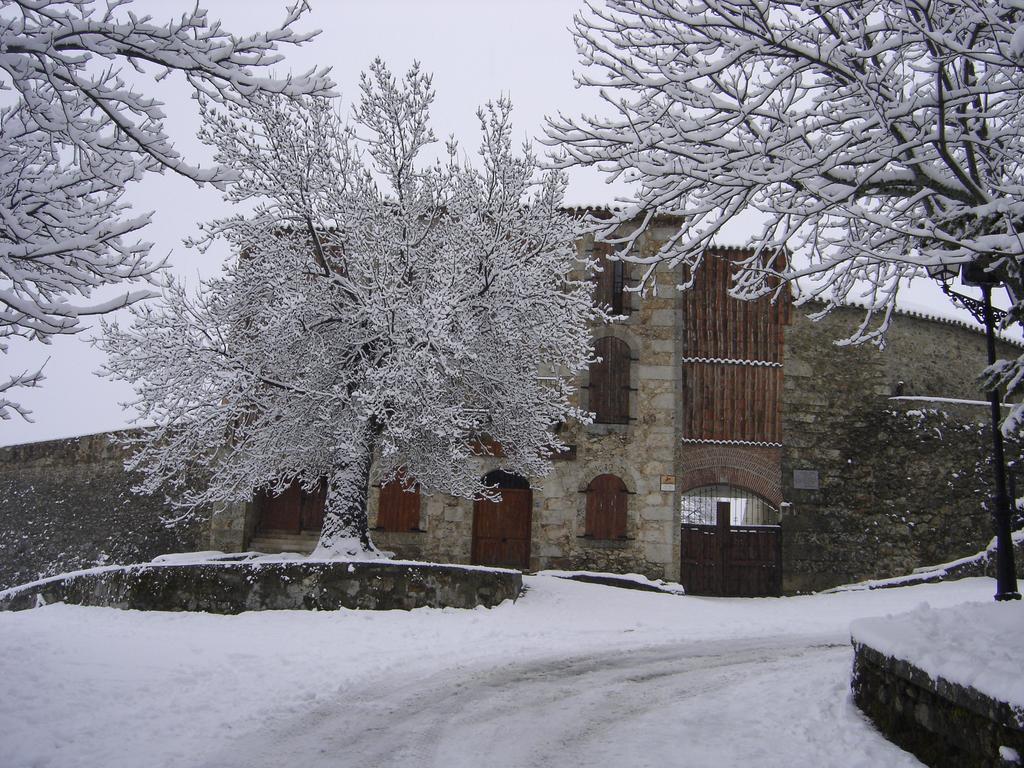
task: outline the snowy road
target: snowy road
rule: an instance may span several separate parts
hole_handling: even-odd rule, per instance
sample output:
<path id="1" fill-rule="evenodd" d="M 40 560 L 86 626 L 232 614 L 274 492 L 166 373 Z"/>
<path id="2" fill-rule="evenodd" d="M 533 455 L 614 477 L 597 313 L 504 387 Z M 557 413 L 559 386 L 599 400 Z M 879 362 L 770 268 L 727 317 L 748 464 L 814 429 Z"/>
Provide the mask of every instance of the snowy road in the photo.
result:
<path id="1" fill-rule="evenodd" d="M 279 766 L 380 766 L 524 768 L 618 766 L 662 768 L 666 766 L 916 766 L 920 763 L 874 734 L 846 699 L 851 653 L 847 644 L 816 643 L 812 638 L 686 644 L 510 665 L 488 670 L 458 670 L 345 692 L 345 703 L 333 702 L 271 725 L 254 737 L 249 735 L 202 763 L 205 768 Z"/>
<path id="2" fill-rule="evenodd" d="M 933 608 L 991 601 L 992 581 L 983 579 L 897 589 L 775 599 L 737 600 L 659 595 L 531 575 L 525 597 L 490 610 L 345 611 L 268 611 L 229 616 L 131 611 L 59 605 L 0 615 L 0 768 L 232 768 L 278 766 L 499 768 L 536 766 L 601 768 L 759 766 L 862 768 L 918 765 L 882 738 L 849 702 L 850 620 L 908 611 L 927 601 Z"/>

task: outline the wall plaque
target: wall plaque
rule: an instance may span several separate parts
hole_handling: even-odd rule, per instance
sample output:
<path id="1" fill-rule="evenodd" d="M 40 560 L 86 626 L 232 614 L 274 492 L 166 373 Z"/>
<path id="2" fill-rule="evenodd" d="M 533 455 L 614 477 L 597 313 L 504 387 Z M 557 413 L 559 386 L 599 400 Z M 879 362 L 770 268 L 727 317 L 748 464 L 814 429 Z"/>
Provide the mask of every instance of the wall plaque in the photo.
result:
<path id="1" fill-rule="evenodd" d="M 819 490 L 820 486 L 819 479 L 819 474 L 817 470 L 799 469 L 793 471 L 793 488 L 801 490 Z"/>
<path id="2" fill-rule="evenodd" d="M 676 489 L 676 479 L 674 475 L 661 475 L 660 482 L 660 490 L 663 492 L 674 492 Z"/>

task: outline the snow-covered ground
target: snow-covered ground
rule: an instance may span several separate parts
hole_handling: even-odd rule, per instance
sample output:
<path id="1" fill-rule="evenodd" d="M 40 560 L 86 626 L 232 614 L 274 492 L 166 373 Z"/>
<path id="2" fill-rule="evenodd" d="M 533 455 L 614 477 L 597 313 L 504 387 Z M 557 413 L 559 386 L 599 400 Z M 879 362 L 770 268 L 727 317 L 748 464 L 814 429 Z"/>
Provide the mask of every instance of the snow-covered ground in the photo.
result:
<path id="1" fill-rule="evenodd" d="M 0 764 L 7 768 L 94 766 L 377 766 L 617 766 L 897 766 L 918 764 L 875 732 L 848 699 L 851 620 L 904 612 L 926 603 L 935 608 L 992 600 L 993 582 L 986 578 L 894 589 L 777 599 L 731 600 L 656 594 L 537 576 L 526 578 L 526 597 L 491 610 L 264 612 L 234 616 L 135 612 L 57 605 L 0 616 Z"/>

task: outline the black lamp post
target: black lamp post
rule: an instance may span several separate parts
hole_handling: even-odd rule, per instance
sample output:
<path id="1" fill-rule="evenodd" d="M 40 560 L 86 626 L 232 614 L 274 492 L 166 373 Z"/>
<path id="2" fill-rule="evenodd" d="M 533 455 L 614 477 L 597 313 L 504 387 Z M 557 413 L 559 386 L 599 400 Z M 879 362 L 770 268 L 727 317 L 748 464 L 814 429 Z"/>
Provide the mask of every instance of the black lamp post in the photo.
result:
<path id="1" fill-rule="evenodd" d="M 996 568 L 997 590 L 994 599 L 1001 601 L 1022 599 L 1017 586 L 1010 520 L 1010 507 L 1006 475 L 1003 440 L 1000 427 L 1001 409 L 999 390 L 994 386 L 989 392 L 993 446 L 993 466 L 995 478 L 994 517 L 996 540 Z M 982 301 L 951 290 L 947 280 L 942 281 L 943 290 L 955 302 L 960 304 L 985 326 L 988 364 L 994 365 L 996 358 L 994 325 L 1006 314 L 991 307 L 991 289 L 1000 285 L 1000 277 L 985 269 L 981 263 L 975 261 L 964 265 L 960 272 L 961 282 L 968 286 L 979 287 L 982 292 Z"/>

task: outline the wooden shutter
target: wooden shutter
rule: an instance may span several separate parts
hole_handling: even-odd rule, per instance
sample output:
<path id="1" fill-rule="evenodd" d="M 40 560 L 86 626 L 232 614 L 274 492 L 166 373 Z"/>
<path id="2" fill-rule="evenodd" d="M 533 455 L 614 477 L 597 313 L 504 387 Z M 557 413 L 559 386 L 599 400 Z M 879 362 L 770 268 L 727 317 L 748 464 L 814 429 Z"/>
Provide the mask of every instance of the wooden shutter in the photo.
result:
<path id="1" fill-rule="evenodd" d="M 594 257 L 602 269 L 600 273 L 595 274 L 595 284 L 594 299 L 596 305 L 610 305 L 613 313 L 622 314 L 624 310 L 624 263 L 619 260 L 611 261 L 606 257 L 611 251 L 611 246 L 607 244 L 597 243 L 594 248 Z"/>
<path id="2" fill-rule="evenodd" d="M 586 520 L 586 535 L 600 539 L 617 539 L 626 537 L 627 509 L 627 492 L 624 482 L 615 475 L 605 474 L 593 479 L 587 489 Z"/>
<path id="3" fill-rule="evenodd" d="M 318 532 L 322 529 L 325 509 L 327 490 L 327 483 L 325 478 L 313 491 L 302 491 L 301 498 L 301 527 L 303 531 L 309 531 Z"/>
<path id="4" fill-rule="evenodd" d="M 605 337 L 595 341 L 595 352 L 602 360 L 590 366 L 589 402 L 596 423 L 626 424 L 629 420 L 630 369 L 631 354 L 629 347 L 624 341 L 613 337 Z"/>
<path id="5" fill-rule="evenodd" d="M 401 476 L 381 486 L 378 505 L 377 528 L 388 532 L 401 532 L 419 529 L 421 500 L 421 496 L 418 483 L 414 484 L 409 480 Z"/>

